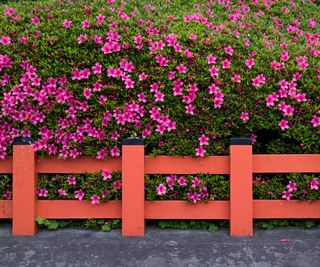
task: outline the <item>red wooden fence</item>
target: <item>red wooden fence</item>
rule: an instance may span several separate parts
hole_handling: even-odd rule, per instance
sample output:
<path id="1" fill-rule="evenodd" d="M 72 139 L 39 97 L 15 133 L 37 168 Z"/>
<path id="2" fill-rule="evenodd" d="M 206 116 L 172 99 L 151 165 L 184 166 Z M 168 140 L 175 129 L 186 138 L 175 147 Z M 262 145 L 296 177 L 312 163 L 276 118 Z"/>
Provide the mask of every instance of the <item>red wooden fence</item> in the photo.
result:
<path id="1" fill-rule="evenodd" d="M 83 218 L 122 218 L 122 236 L 139 236 L 144 235 L 145 219 L 225 219 L 230 220 L 230 235 L 235 236 L 253 236 L 253 219 L 280 218 L 320 218 L 320 201 L 306 202 L 291 200 L 254 200 L 252 196 L 252 173 L 288 173 L 293 172 L 320 173 L 320 154 L 308 155 L 253 155 L 250 139 L 241 139 L 231 139 L 230 156 L 211 156 L 203 158 L 185 157 L 176 156 L 172 157 L 166 156 L 150 157 L 144 155 L 143 142 L 139 139 L 128 139 L 124 141 L 121 158 L 102 161 L 89 157 L 84 157 L 77 159 L 61 160 L 55 157 L 44 159 L 38 159 L 30 145 L 14 145 L 13 156 L 0 161 L 0 173 L 13 174 L 13 200 L 0 200 L 0 218 L 13 218 L 13 223 L 12 231 L 13 235 L 34 235 L 37 231 L 37 226 L 35 220 L 38 216 L 50 219 Z M 111 171 L 122 171 L 122 200 L 93 205 L 88 201 L 68 200 L 36 200 L 36 193 L 37 175 L 43 173 L 70 173 L 97 172 L 107 168 Z M 144 194 L 144 174 L 196 174 L 198 173 L 221 174 L 230 175 L 230 201 L 211 201 L 204 203 L 190 204 L 185 201 L 145 201 Z"/>

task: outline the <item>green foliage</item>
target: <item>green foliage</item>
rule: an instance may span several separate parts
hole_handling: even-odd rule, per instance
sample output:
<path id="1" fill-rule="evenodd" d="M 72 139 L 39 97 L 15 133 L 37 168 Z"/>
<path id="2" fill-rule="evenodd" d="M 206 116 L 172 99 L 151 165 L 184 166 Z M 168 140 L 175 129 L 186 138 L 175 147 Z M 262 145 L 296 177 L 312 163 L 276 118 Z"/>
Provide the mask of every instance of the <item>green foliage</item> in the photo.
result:
<path id="1" fill-rule="evenodd" d="M 267 230 L 271 230 L 275 228 L 276 227 L 284 227 L 293 226 L 297 227 L 310 228 L 315 227 L 320 225 L 320 220 L 294 219 L 289 219 L 291 220 L 285 219 L 275 219 L 269 220 L 271 219 L 267 220 L 254 220 L 254 225 L 259 228 Z"/>
<path id="2" fill-rule="evenodd" d="M 107 232 L 112 230 L 113 229 L 121 228 L 121 220 L 119 219 L 96 219 L 74 220 L 70 219 L 66 220 L 61 220 L 47 219 L 40 217 L 36 217 L 36 221 L 40 227 L 49 229 L 50 230 L 55 230 L 59 228 L 72 227 L 80 227 L 95 230 L 99 230 Z"/>
<path id="3" fill-rule="evenodd" d="M 168 228 L 184 230 L 193 229 L 206 230 L 213 233 L 218 231 L 218 229 L 219 225 L 223 225 L 225 221 L 219 221 L 199 220 L 159 220 L 161 221 L 157 221 L 157 225 L 161 228 Z"/>

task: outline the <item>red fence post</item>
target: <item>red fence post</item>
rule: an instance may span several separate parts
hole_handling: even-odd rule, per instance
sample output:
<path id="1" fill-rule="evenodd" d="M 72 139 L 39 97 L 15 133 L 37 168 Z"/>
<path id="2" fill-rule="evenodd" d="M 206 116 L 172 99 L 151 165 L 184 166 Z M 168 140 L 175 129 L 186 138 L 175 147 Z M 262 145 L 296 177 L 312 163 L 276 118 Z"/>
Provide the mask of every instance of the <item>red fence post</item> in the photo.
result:
<path id="1" fill-rule="evenodd" d="M 144 150 L 143 139 L 135 138 L 130 138 L 123 140 L 122 153 L 122 236 L 143 236 L 144 234 L 145 223 L 144 208 L 145 195 L 144 190 L 145 190 L 144 185 Z"/>
<path id="2" fill-rule="evenodd" d="M 34 139 L 28 138 L 23 139 L 19 138 L 14 142 L 13 151 L 13 191 L 12 214 L 13 223 L 12 228 L 12 235 L 34 235 L 37 231 L 37 225 L 35 220 L 36 212 L 36 197 L 37 179 L 36 166 L 35 153 L 33 148 L 31 145 Z"/>
<path id="3" fill-rule="evenodd" d="M 231 138 L 230 155 L 230 236 L 253 236 L 253 207 L 252 184 L 252 167 L 253 163 L 252 148 L 252 142 L 250 138 Z"/>

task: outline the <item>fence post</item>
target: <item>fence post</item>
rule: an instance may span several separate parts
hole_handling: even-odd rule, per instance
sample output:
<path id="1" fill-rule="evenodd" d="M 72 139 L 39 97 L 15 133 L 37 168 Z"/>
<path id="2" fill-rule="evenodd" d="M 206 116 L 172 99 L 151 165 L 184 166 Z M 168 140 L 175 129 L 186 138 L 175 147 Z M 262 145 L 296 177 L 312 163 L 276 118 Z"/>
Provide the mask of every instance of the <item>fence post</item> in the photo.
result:
<path id="1" fill-rule="evenodd" d="M 143 139 L 137 138 L 128 138 L 123 140 L 122 153 L 122 236 L 143 236 L 144 234 L 145 223 L 144 208 L 145 195 L 144 190 L 145 190 L 144 185 L 144 146 Z"/>
<path id="2" fill-rule="evenodd" d="M 12 224 L 12 235 L 34 235 L 37 231 L 37 225 L 35 220 L 36 214 L 36 193 L 37 183 L 36 162 L 34 148 L 30 145 L 35 141 L 30 138 L 17 138 L 14 143 L 13 148 L 13 193 L 12 216 L 13 221 Z"/>
<path id="3" fill-rule="evenodd" d="M 230 236 L 253 236 L 253 207 L 252 184 L 252 166 L 253 162 L 252 151 L 252 142 L 250 138 L 231 138 L 230 144 Z"/>

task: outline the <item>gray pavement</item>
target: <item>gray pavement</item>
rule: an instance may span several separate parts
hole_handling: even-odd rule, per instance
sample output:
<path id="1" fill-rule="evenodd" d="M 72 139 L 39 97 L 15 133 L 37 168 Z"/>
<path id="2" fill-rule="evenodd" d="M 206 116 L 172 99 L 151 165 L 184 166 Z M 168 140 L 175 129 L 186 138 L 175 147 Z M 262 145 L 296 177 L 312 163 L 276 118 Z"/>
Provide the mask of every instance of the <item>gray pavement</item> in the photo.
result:
<path id="1" fill-rule="evenodd" d="M 256 229 L 254 237 L 229 237 L 227 229 L 222 229 L 215 233 L 198 230 L 173 230 L 148 227 L 144 237 L 122 237 L 119 229 L 107 233 L 81 229 L 64 229 L 52 231 L 42 230 L 34 237 L 11 237 L 11 225 L 1 225 L 0 232 L 0 266 L 55 266 L 59 267 L 68 266 L 137 266 L 141 267 L 166 266 L 254 266 L 267 267 L 271 266 L 296 267 L 320 267 L 320 227 L 312 229 L 292 228 L 280 228 L 268 231 Z"/>

